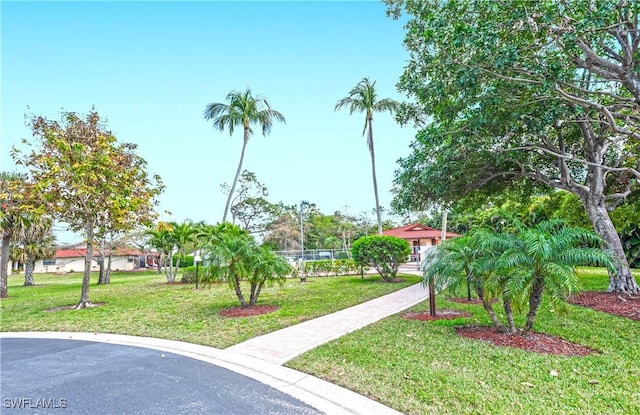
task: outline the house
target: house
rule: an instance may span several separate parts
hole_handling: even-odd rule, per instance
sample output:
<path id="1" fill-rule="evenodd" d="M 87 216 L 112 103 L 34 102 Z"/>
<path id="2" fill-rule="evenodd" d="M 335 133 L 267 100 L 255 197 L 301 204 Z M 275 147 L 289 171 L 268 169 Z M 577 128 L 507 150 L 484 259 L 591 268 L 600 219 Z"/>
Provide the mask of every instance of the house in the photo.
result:
<path id="1" fill-rule="evenodd" d="M 37 260 L 34 265 L 34 273 L 58 273 L 62 274 L 72 272 L 80 272 L 84 271 L 84 264 L 86 253 L 86 248 L 82 247 L 77 247 L 73 248 L 58 249 L 53 258 L 43 259 Z M 114 249 L 111 259 L 111 270 L 116 271 L 130 271 L 141 268 L 153 267 L 155 263 L 153 254 L 130 249 Z M 91 271 L 99 271 L 100 253 L 98 249 L 94 249 Z M 105 253 L 108 257 L 109 252 Z"/>
<path id="2" fill-rule="evenodd" d="M 394 236 L 407 240 L 412 250 L 411 261 L 416 261 L 420 259 L 422 253 L 424 253 L 429 247 L 437 245 L 440 243 L 442 236 L 442 231 L 419 223 L 409 224 L 404 226 L 383 231 L 383 235 Z M 446 232 L 446 239 L 460 236 L 462 235 L 451 232 Z"/>

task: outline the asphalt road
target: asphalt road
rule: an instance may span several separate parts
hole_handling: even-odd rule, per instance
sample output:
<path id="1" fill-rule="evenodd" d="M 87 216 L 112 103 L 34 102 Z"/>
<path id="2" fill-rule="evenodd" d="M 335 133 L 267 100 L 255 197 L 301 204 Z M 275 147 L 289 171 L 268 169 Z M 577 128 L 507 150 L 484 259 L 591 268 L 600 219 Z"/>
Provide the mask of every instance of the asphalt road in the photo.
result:
<path id="1" fill-rule="evenodd" d="M 252 379 L 208 363 L 175 354 L 144 348 L 76 340 L 0 338 L 0 414 L 112 415 L 123 414 L 176 415 L 180 414 L 259 415 L 318 415 L 320 412 L 292 397 Z"/>

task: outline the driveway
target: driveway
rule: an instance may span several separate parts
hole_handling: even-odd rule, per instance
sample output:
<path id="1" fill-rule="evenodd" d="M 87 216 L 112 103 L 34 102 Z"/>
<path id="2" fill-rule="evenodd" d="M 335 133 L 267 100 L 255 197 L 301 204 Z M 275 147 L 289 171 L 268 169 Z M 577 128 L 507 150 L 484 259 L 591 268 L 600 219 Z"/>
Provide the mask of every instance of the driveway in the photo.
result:
<path id="1" fill-rule="evenodd" d="M 1 390 L 0 414 L 82 414 L 103 415 L 126 414 L 202 414 L 239 415 L 266 414 L 315 415 L 321 413 L 310 406 L 286 394 L 253 379 L 203 361 L 163 351 L 138 347 L 77 340 L 18 338 L 0 338 Z"/>

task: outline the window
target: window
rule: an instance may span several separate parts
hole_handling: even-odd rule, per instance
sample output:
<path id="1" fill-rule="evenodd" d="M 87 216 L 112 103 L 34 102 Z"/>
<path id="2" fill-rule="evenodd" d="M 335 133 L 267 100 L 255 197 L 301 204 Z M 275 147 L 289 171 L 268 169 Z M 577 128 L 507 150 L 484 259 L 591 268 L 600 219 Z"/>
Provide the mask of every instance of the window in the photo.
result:
<path id="1" fill-rule="evenodd" d="M 56 263 L 56 259 L 54 258 L 52 259 L 45 259 L 43 260 L 43 264 L 44 266 L 51 265 L 55 265 Z"/>

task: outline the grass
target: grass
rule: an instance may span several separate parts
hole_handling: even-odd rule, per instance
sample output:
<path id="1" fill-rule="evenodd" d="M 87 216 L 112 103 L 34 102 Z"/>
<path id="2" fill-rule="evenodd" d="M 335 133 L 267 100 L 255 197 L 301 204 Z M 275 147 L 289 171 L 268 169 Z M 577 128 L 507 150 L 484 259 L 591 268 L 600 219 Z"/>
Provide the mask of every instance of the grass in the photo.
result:
<path id="1" fill-rule="evenodd" d="M 91 301 L 101 306 L 82 310 L 49 310 L 76 304 L 80 297 L 82 274 L 71 274 L 63 276 L 35 275 L 36 287 L 23 287 L 23 275 L 9 276 L 8 290 L 10 297 L 1 301 L 0 331 L 75 331 L 113 333 L 171 339 L 224 348 L 256 336 L 345 308 L 405 287 L 418 281 L 420 277 L 404 275 L 404 282 L 391 284 L 381 283 L 378 276 L 364 276 L 308 278 L 309 283 L 301 284 L 296 280 L 288 280 L 283 287 L 265 287 L 257 304 L 279 305 L 279 310 L 270 314 L 245 318 L 224 318 L 217 313 L 221 310 L 240 305 L 233 291 L 227 284 L 215 284 L 196 291 L 193 284 L 168 285 L 163 275 L 148 273 L 112 273 L 111 284 L 99 286 L 92 282 L 90 289 Z M 98 281 L 94 274 L 92 281 Z"/>
<path id="2" fill-rule="evenodd" d="M 600 353 L 585 357 L 566 357 L 537 354 L 512 348 L 499 347 L 483 342 L 459 337 L 453 332 L 456 325 L 491 325 L 480 305 L 464 305 L 447 301 L 440 295 L 437 300 L 439 309 L 456 309 L 470 312 L 473 317 L 446 321 L 422 322 L 393 316 L 313 350 L 289 362 L 287 366 L 312 374 L 353 390 L 407 414 L 640 414 L 640 322 L 613 316 L 577 306 L 570 306 L 569 315 L 560 315 L 544 303 L 533 329 L 597 349 Z M 595 269 L 582 269 L 580 274 L 583 287 L 589 290 L 606 290 L 608 281 L 605 271 Z M 422 303 L 411 310 L 424 311 L 428 309 L 428 303 Z"/>
<path id="3" fill-rule="evenodd" d="M 287 365 L 354 390 L 407 414 L 640 414 L 640 323 L 571 305 L 569 315 L 560 315 L 545 302 L 536 321 L 535 329 L 599 350 L 599 354 L 583 357 L 550 356 L 501 347 L 455 335 L 454 326 L 464 324 L 491 325 L 481 306 L 454 303 L 438 296 L 438 308 L 469 311 L 471 318 L 425 322 L 393 316 L 313 350 L 291 361 Z M 106 332 L 181 340 L 223 348 L 255 336 L 350 306 L 417 282 L 419 277 L 403 276 L 407 281 L 401 284 L 381 284 L 378 277 L 344 277 L 310 278 L 307 285 L 290 279 L 283 287 L 266 288 L 258 303 L 280 305 L 280 310 L 267 315 L 236 319 L 223 318 L 217 312 L 239 304 L 228 285 L 216 285 L 196 291 L 192 285 L 166 285 L 164 277 L 154 273 L 138 274 L 113 273 L 110 286 L 91 285 L 91 299 L 102 306 L 84 310 L 46 311 L 52 308 L 75 304 L 79 300 L 81 275 L 55 276 L 36 275 L 37 287 L 22 287 L 22 276 L 11 276 L 9 282 L 10 298 L 2 300 L 0 330 L 5 331 L 73 331 Z M 588 290 L 606 290 L 608 280 L 605 271 L 597 269 L 581 269 L 582 286 Z M 414 307 L 411 311 L 426 311 L 427 302 Z"/>

